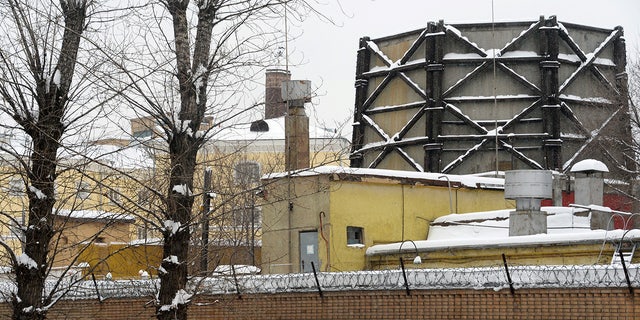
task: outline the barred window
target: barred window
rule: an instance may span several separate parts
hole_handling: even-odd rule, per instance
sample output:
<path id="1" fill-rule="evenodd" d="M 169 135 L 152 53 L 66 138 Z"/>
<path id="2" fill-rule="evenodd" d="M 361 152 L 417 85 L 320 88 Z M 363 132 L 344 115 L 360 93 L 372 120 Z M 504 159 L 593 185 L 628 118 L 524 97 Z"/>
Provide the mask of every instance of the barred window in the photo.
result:
<path id="1" fill-rule="evenodd" d="M 117 188 L 113 188 L 115 189 L 109 189 L 107 193 L 107 197 L 110 201 L 113 204 L 117 204 L 115 205 L 122 204 L 122 203 L 120 190 Z"/>
<path id="2" fill-rule="evenodd" d="M 9 181 L 7 189 L 8 193 L 13 196 L 20 196 L 24 194 L 25 190 L 25 184 L 23 180 L 19 178 L 14 178 Z"/>
<path id="3" fill-rule="evenodd" d="M 78 182 L 76 188 L 77 190 L 76 197 L 80 199 L 85 199 L 89 198 L 91 192 L 90 188 L 90 184 L 87 182 Z"/>
<path id="4" fill-rule="evenodd" d="M 236 164 L 235 169 L 235 180 L 237 184 L 244 185 L 248 185 L 259 182 L 260 176 L 260 166 L 257 162 L 251 161 L 246 161 L 248 162 L 243 162 Z"/>
<path id="5" fill-rule="evenodd" d="M 363 228 L 361 227 L 348 226 L 347 229 L 347 243 L 348 245 L 357 244 L 364 244 L 363 237 Z"/>
<path id="6" fill-rule="evenodd" d="M 151 193 L 150 191 L 145 189 L 146 190 L 139 190 L 137 193 L 137 204 L 140 206 L 146 206 L 150 204 Z"/>

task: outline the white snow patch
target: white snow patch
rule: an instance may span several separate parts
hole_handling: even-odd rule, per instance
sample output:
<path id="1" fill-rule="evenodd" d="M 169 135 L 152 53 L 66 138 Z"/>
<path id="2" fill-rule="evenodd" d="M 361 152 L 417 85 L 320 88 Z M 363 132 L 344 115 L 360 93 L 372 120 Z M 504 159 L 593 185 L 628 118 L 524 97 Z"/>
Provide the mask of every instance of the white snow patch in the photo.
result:
<path id="1" fill-rule="evenodd" d="M 574 164 L 570 170 L 570 172 L 596 171 L 601 172 L 609 172 L 609 171 L 606 165 L 600 161 L 593 159 L 585 159 Z"/>
<path id="2" fill-rule="evenodd" d="M 299 177 L 322 175 L 328 175 L 336 173 L 342 173 L 357 176 L 373 176 L 395 178 L 418 179 L 430 180 L 442 182 L 441 176 L 447 176 L 452 184 L 457 183 L 469 188 L 483 188 L 489 185 L 494 189 L 496 188 L 501 189 L 504 185 L 504 179 L 498 178 L 481 177 L 472 175 L 456 175 L 450 174 L 444 175 L 440 173 L 408 171 L 379 169 L 343 167 L 335 166 L 322 166 L 314 168 L 302 170 L 297 172 L 290 172 L 274 173 L 263 176 L 263 179 L 272 179 L 290 176 L 301 176 Z"/>
<path id="3" fill-rule="evenodd" d="M 172 190 L 185 196 L 192 196 L 192 192 L 191 191 L 186 184 L 181 184 L 179 185 L 174 185 L 172 189 Z"/>
<path id="4" fill-rule="evenodd" d="M 180 264 L 178 257 L 174 255 L 171 255 L 162 260 L 176 265 Z"/>
<path id="5" fill-rule="evenodd" d="M 165 219 L 164 224 L 165 229 L 171 232 L 171 235 L 173 235 L 177 233 L 181 226 L 181 224 L 182 223 L 171 220 L 166 220 Z"/>
<path id="6" fill-rule="evenodd" d="M 147 271 L 143 270 L 139 270 L 139 275 L 141 278 L 141 279 L 145 280 L 149 279 L 149 273 Z"/>
<path id="7" fill-rule="evenodd" d="M 214 275 L 218 274 L 219 275 L 232 275 L 234 271 L 236 275 L 259 274 L 261 269 L 255 266 L 251 265 L 218 265 L 214 270 Z"/>
<path id="8" fill-rule="evenodd" d="M 176 123 L 178 132 L 184 132 L 191 128 L 189 126 L 192 120 L 177 120 Z"/>
<path id="9" fill-rule="evenodd" d="M 177 309 L 180 305 L 184 305 L 190 302 L 190 297 L 191 299 L 192 295 L 187 293 L 184 289 L 179 289 L 172 301 L 171 305 L 164 305 L 160 307 L 160 311 L 168 311 L 173 309 Z"/>
<path id="10" fill-rule="evenodd" d="M 38 266 L 36 262 L 30 257 L 25 253 L 20 254 L 22 255 L 16 257 L 18 265 L 22 265 L 26 266 L 30 269 L 37 269 Z"/>
<path id="11" fill-rule="evenodd" d="M 510 209 L 460 214 L 451 214 L 437 218 L 430 227 L 427 240 L 415 240 L 416 249 L 412 246 L 402 247 L 402 251 L 429 251 L 474 248 L 484 248 L 551 245 L 555 244 L 598 243 L 605 241 L 618 241 L 623 238 L 630 240 L 640 238 L 640 230 L 590 230 L 590 217 L 587 213 L 591 210 L 614 213 L 609 207 L 593 206 L 585 207 L 542 207 L 541 210 L 547 214 L 547 233 L 517 237 L 509 236 L 509 221 Z M 402 242 L 389 244 L 371 246 L 367 249 L 366 255 L 392 254 L 400 252 Z"/>
<path id="12" fill-rule="evenodd" d="M 33 186 L 29 186 L 29 190 L 35 194 L 38 199 L 42 200 L 47 199 L 47 197 L 42 191 L 37 188 Z"/>
<path id="13" fill-rule="evenodd" d="M 94 210 L 75 210 L 61 209 L 53 213 L 57 216 L 77 219 L 98 220 L 129 221 L 134 221 L 136 217 L 128 215 L 113 212 Z"/>
<path id="14" fill-rule="evenodd" d="M 536 57 L 540 57 L 540 56 L 537 52 L 533 51 L 532 51 L 513 50 L 515 51 L 508 51 L 504 52 L 501 56 L 504 58 L 517 58 Z"/>
<path id="15" fill-rule="evenodd" d="M 58 87 L 60 86 L 61 76 L 60 72 L 57 68 L 53 76 L 52 81 L 53 79 L 53 84 L 57 86 Z"/>
<path id="16" fill-rule="evenodd" d="M 479 55 L 480 54 L 474 53 L 447 53 L 443 56 L 443 60 L 465 59 L 477 59 L 484 58 Z"/>

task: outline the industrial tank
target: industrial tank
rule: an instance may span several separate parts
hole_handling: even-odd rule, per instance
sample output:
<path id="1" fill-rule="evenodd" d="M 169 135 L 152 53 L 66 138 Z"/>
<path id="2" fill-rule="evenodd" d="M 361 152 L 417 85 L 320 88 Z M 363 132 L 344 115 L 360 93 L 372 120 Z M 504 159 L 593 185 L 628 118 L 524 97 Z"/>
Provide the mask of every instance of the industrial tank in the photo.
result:
<path id="1" fill-rule="evenodd" d="M 577 161 L 588 158 L 601 160 L 613 169 L 611 161 L 624 161 L 623 149 L 606 138 L 615 137 L 629 140 L 631 136 L 627 102 L 621 93 L 626 92 L 627 82 L 625 67 L 626 54 L 622 27 L 607 29 L 562 22 L 551 16 L 532 21 L 500 23 L 447 24 L 443 21 L 428 23 L 425 28 L 377 39 L 361 38 L 357 55 L 356 88 L 351 159 L 351 167 L 361 167 L 461 174 L 524 169 L 548 169 L 565 172 Z"/>

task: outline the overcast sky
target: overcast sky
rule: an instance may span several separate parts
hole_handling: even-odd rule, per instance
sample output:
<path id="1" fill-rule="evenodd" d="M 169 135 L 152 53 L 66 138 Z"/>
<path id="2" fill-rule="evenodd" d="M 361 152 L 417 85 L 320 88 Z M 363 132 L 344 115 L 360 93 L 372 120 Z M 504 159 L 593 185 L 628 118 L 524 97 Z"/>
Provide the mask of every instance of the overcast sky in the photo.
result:
<path id="1" fill-rule="evenodd" d="M 430 21 L 443 20 L 448 23 L 492 22 L 492 0 L 446 0 L 442 1 L 424 0 L 317 0 L 325 4 L 319 8 L 334 20 L 335 24 L 328 23 L 316 18 L 308 19 L 302 23 L 293 23 L 290 27 L 292 36 L 298 36 L 289 43 L 290 60 L 293 64 L 304 63 L 290 67 L 293 79 L 310 79 L 315 87 L 319 86 L 319 97 L 314 100 L 315 109 L 319 119 L 329 124 L 349 118 L 353 114 L 356 52 L 359 38 L 366 35 L 375 38 L 423 28 Z M 607 28 L 613 28 L 619 25 L 624 27 L 628 56 L 639 54 L 638 45 L 640 37 L 640 0 L 493 0 L 493 14 L 496 22 L 511 21 L 535 21 L 542 15 L 546 17 L 554 15 L 561 21 Z"/>

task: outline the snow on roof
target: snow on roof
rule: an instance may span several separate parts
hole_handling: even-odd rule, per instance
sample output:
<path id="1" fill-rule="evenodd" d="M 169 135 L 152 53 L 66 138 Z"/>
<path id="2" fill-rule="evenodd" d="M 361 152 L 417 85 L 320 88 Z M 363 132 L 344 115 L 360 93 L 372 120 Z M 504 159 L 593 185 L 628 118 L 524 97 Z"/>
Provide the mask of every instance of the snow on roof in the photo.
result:
<path id="1" fill-rule="evenodd" d="M 428 239 L 414 241 L 416 246 L 404 244 L 401 252 L 428 251 L 455 249 L 465 249 L 489 247 L 535 246 L 545 245 L 581 243 L 595 243 L 604 241 L 619 240 L 623 238 L 630 240 L 640 238 L 640 230 L 591 230 L 589 210 L 584 208 L 568 207 L 542 207 L 542 211 L 547 212 L 547 234 L 541 234 L 522 236 L 509 236 L 509 217 L 510 209 L 460 214 L 452 214 L 440 217 L 433 221 L 429 229 Z M 369 247 L 366 252 L 367 256 L 394 253 L 399 253 L 402 242 Z"/>
<path id="2" fill-rule="evenodd" d="M 251 265 L 218 265 L 214 270 L 214 275 L 233 275 L 234 273 L 237 275 L 258 274 L 261 272 L 261 268 Z"/>
<path id="3" fill-rule="evenodd" d="M 90 147 L 88 151 L 88 156 L 93 157 L 102 163 L 115 167 L 123 169 L 135 169 L 150 168 L 154 166 L 153 158 L 148 149 L 138 144 L 133 144 L 128 146 L 104 145 L 95 145 Z"/>
<path id="4" fill-rule="evenodd" d="M 394 178 L 406 179 L 429 180 L 448 182 L 452 184 L 459 184 L 465 187 L 474 188 L 504 189 L 504 179 L 498 178 L 483 177 L 472 175 L 457 175 L 437 173 L 380 169 L 360 168 L 333 166 L 321 166 L 319 167 L 300 170 L 290 173 L 285 172 L 279 173 L 275 173 L 263 176 L 263 179 L 273 179 L 285 177 L 289 175 L 298 177 L 335 174 L 344 174 L 364 176 L 370 176 Z"/>
<path id="5" fill-rule="evenodd" d="M 574 164 L 570 170 L 570 172 L 609 172 L 609 171 L 606 165 L 600 161 L 593 159 L 585 159 Z"/>
<path id="6" fill-rule="evenodd" d="M 57 211 L 56 210 L 55 215 L 63 217 L 73 218 L 77 219 L 100 220 L 107 220 L 128 222 L 132 222 L 135 220 L 134 216 L 112 212 L 93 210 L 75 210 L 61 209 Z"/>

